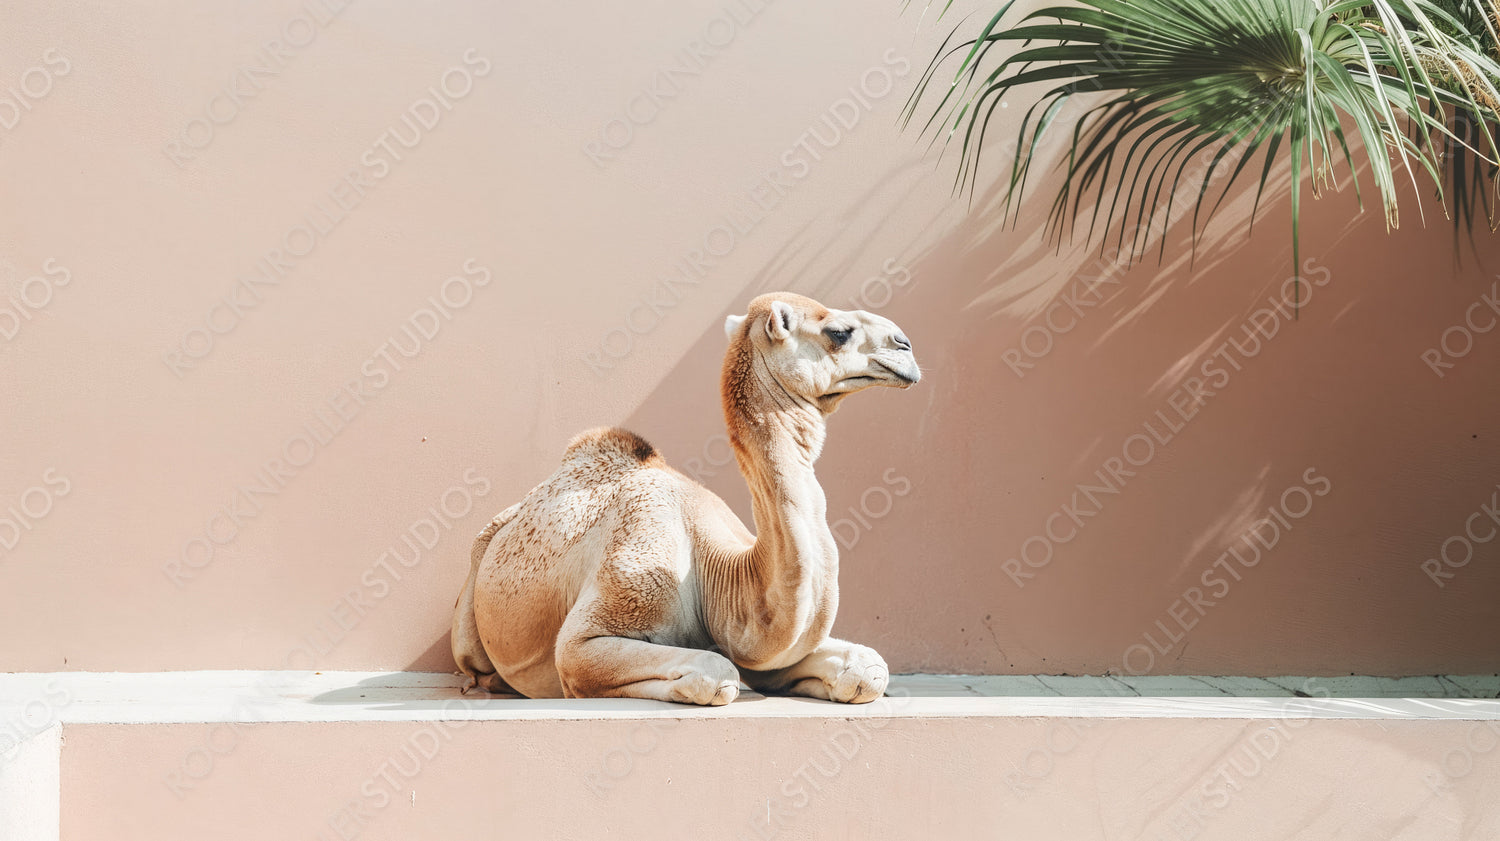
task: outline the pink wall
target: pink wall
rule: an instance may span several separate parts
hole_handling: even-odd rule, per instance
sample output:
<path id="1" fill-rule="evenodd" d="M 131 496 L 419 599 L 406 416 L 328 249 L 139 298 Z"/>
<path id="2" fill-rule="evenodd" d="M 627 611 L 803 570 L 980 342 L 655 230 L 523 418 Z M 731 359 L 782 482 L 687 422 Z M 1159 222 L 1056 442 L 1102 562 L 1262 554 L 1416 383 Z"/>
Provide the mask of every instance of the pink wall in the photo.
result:
<path id="1" fill-rule="evenodd" d="M 761 290 L 792 288 L 836 306 L 878 309 L 906 328 L 928 373 L 917 390 L 855 398 L 835 417 L 821 471 L 844 552 L 839 634 L 876 645 L 899 671 L 1451 674 L 1500 670 L 1500 564 L 1486 507 L 1500 482 L 1500 331 L 1492 331 L 1493 265 L 1453 261 L 1447 222 L 1429 201 L 1425 230 L 1410 195 L 1401 231 L 1387 236 L 1375 211 L 1351 226 L 1352 190 L 1306 205 L 1303 254 L 1314 290 L 1295 321 L 1261 314 L 1269 340 L 1222 350 L 1292 272 L 1284 201 L 1243 236 L 1247 197 L 1224 211 L 1191 265 L 1177 229 L 1164 259 L 1109 272 L 1081 242 L 1058 252 L 1040 240 L 1046 183 L 1014 230 L 950 197 L 951 158 L 940 165 L 894 125 L 901 103 L 944 30 L 860 4 L 713 3 L 508 9 L 475 2 L 387 8 L 327 0 L 168 10 L 149 3 L 84 10 L 39 3 L 11 11 L 0 45 L 0 362 L 0 607 L 1 669 L 449 668 L 445 631 L 473 532 L 551 470 L 567 438 L 589 424 L 626 424 L 745 511 L 747 498 L 723 447 L 715 390 L 724 318 Z M 1252 527 L 1274 545 L 1253 568 L 1220 557 Z M 1445 338 L 1459 357 L 1438 374 L 1420 356 Z M 402 535 L 432 544 L 407 568 L 385 552 L 413 555 Z M 1106 483 L 1119 492 L 1077 497 L 1076 486 Z M 853 125 L 834 142 L 824 116 Z M 1273 506 L 1286 523 L 1256 526 Z"/>

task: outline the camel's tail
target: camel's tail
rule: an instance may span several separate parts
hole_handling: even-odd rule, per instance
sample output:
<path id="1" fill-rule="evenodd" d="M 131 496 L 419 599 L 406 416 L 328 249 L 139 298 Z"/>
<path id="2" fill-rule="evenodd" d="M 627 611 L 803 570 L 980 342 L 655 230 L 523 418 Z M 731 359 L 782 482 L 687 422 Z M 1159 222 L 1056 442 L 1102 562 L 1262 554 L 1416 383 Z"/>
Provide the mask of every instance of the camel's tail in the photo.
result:
<path id="1" fill-rule="evenodd" d="M 492 539 L 517 513 L 521 506 L 517 503 L 499 514 L 477 535 L 471 550 L 471 570 L 465 585 L 456 602 L 452 625 L 451 644 L 455 662 L 470 681 L 463 691 L 478 685 L 492 692 L 506 692 L 510 691 L 499 677 L 483 645 L 477 626 L 474 609 L 474 595 L 477 573 Z"/>

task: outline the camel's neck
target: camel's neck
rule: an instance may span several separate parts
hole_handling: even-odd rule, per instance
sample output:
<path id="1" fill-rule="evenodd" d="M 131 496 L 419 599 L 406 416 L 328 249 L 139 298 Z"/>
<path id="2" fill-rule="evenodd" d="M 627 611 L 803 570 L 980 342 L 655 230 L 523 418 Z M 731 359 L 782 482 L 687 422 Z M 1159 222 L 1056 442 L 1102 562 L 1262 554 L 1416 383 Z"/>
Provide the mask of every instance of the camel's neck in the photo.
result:
<path id="1" fill-rule="evenodd" d="M 803 412 L 769 414 L 763 422 L 769 434 L 766 440 L 746 447 L 739 463 L 751 493 L 757 540 L 752 555 L 756 566 L 793 588 L 801 586 L 807 577 L 836 572 L 837 553 L 826 515 L 826 499 L 815 475 L 814 462 L 821 448 L 824 431 L 822 417 L 809 418 Z"/>
<path id="2" fill-rule="evenodd" d="M 826 499 L 814 473 L 814 464 L 821 451 L 826 429 L 824 416 L 816 406 L 785 391 L 752 348 L 726 360 L 724 391 L 726 418 L 739 465 L 751 492 L 756 532 L 755 546 L 734 561 L 758 583 L 766 601 L 757 607 L 767 619 L 800 634 L 818 611 L 832 609 L 837 603 L 837 548 L 826 519 Z"/>

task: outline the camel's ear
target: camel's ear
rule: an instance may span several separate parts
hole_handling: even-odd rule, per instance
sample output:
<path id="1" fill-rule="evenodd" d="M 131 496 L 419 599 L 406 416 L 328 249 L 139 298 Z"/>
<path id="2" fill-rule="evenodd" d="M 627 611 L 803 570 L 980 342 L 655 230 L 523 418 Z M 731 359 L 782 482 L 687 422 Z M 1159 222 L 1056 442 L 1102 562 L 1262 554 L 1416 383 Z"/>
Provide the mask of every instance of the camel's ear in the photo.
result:
<path id="1" fill-rule="evenodd" d="M 731 315 L 726 318 L 724 326 L 726 336 L 729 340 L 733 341 L 747 317 L 743 315 Z"/>
<path id="2" fill-rule="evenodd" d="M 795 310 L 785 302 L 774 300 L 771 304 L 771 312 L 767 321 L 766 330 L 769 337 L 777 341 L 785 340 L 790 334 L 795 325 L 797 316 Z"/>

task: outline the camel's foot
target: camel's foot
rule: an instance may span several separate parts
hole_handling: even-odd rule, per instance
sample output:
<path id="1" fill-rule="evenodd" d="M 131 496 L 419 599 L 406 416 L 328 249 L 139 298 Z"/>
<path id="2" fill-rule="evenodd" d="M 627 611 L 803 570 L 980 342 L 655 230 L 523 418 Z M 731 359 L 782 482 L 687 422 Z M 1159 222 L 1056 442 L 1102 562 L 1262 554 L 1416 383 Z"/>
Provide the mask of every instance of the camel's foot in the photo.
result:
<path id="1" fill-rule="evenodd" d="M 693 661 L 673 671 L 682 673 L 669 680 L 668 698 L 675 702 L 709 706 L 718 706 L 733 702 L 739 694 L 739 674 L 732 662 L 720 655 L 710 652 L 702 652 Z"/>
<path id="2" fill-rule="evenodd" d="M 520 695 L 521 694 L 508 685 L 496 672 L 468 674 L 468 683 L 460 688 L 460 693 L 466 695 L 477 687 L 490 694 Z"/>
<path id="3" fill-rule="evenodd" d="M 489 673 L 478 676 L 477 686 L 490 694 L 508 694 L 513 695 L 520 694 L 496 673 Z"/>
<path id="4" fill-rule="evenodd" d="M 889 683 L 889 669 L 882 657 L 873 649 L 863 645 L 830 639 L 792 669 L 797 679 L 788 689 L 788 693 L 843 703 L 870 703 L 883 695 Z"/>

